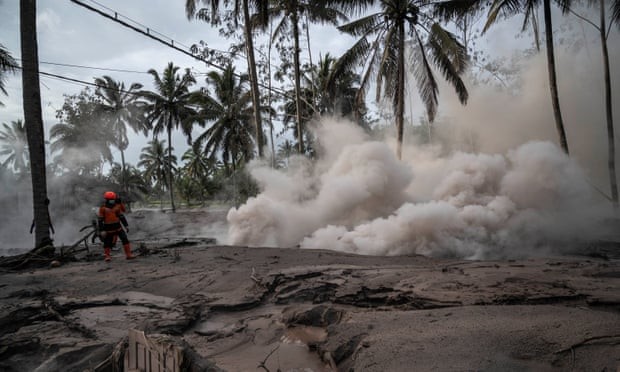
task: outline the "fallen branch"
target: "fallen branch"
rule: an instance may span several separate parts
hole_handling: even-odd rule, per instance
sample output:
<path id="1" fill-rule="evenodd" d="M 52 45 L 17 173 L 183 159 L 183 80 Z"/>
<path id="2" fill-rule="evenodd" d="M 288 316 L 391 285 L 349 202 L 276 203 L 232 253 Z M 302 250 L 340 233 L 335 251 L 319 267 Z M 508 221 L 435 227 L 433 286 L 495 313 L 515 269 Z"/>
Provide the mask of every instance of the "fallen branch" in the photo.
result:
<path id="1" fill-rule="evenodd" d="M 72 245 L 67 249 L 65 251 L 64 247 L 61 247 L 60 252 L 61 257 L 67 254 L 71 254 L 79 251 L 76 251 L 76 247 L 80 245 L 80 243 L 84 242 L 86 248 L 84 249 L 88 250 L 88 244 L 87 242 L 88 238 L 96 232 L 96 230 L 92 230 L 78 240 Z"/>

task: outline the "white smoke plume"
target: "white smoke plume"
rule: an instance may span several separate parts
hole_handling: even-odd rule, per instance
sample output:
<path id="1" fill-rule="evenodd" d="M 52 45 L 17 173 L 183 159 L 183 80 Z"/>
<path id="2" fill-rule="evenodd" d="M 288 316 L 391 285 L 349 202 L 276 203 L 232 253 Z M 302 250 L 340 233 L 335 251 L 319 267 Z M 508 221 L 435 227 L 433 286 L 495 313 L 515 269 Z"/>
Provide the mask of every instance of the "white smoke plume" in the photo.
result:
<path id="1" fill-rule="evenodd" d="M 583 171 L 553 143 L 539 141 L 529 142 L 503 155 L 495 154 L 477 154 L 458 152 L 438 159 L 432 149 L 410 148 L 404 154 L 413 160 L 408 164 L 397 160 L 392 149 L 386 143 L 364 138 L 362 130 L 346 123 L 329 121 L 323 124 L 321 137 L 340 142 L 325 146 L 327 154 L 313 167 L 303 161 L 285 173 L 258 165 L 251 172 L 265 191 L 238 208 L 231 209 L 228 214 L 229 244 L 258 246 L 267 245 L 327 249 L 370 255 L 422 254 L 470 258 L 509 257 L 546 253 L 547 249 L 572 248 L 571 243 L 597 238 L 602 232 L 599 226 L 612 215 L 610 209 L 599 206 Z M 422 185 L 417 193 L 417 184 Z"/>
<path id="2" fill-rule="evenodd" d="M 284 172 L 255 165 L 250 172 L 261 184 L 262 193 L 228 214 L 229 244 L 330 249 L 370 255 L 418 254 L 461 257 L 470 259 L 519 257 L 572 251 L 581 244 L 599 239 L 618 238 L 617 216 L 602 194 L 608 194 L 607 148 L 602 79 L 602 63 L 596 35 L 587 36 L 598 46 L 570 45 L 556 50 L 560 98 L 571 154 L 570 159 L 554 144 L 557 140 L 550 100 L 545 55 L 541 53 L 523 61 L 517 94 L 487 86 L 468 85 L 470 96 L 467 106 L 461 106 L 449 87 L 441 86 L 441 103 L 432 146 L 412 146 L 406 132 L 402 163 L 394 157 L 394 139 L 372 140 L 351 125 L 324 120 L 318 135 L 322 146 L 321 158 L 314 166 L 306 160 L 300 160 Z M 620 77 L 614 63 L 620 56 L 620 50 L 611 48 L 613 93 L 615 103 L 620 95 Z M 421 103 L 414 101 L 412 111 L 421 116 Z M 617 103 L 613 108 L 617 126 L 620 107 Z M 619 37 L 615 30 L 610 38 Z"/>

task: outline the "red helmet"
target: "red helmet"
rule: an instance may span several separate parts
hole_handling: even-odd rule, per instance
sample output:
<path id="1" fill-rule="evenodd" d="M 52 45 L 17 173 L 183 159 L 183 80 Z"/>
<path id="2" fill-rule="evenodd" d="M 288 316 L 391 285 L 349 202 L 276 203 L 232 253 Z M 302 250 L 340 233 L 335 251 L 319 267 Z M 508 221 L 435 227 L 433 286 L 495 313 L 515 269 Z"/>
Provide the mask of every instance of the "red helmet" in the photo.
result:
<path id="1" fill-rule="evenodd" d="M 108 191 L 104 193 L 104 199 L 109 200 L 116 200 L 117 198 L 116 194 L 115 193 L 111 191 Z"/>

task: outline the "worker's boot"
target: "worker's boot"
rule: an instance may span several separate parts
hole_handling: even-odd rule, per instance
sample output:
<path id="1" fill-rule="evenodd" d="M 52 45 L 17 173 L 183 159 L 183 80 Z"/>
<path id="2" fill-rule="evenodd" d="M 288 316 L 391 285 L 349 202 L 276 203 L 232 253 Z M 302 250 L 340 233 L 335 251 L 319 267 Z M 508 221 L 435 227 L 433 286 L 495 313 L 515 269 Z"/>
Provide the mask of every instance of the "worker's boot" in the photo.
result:
<path id="1" fill-rule="evenodd" d="M 127 261 L 128 260 L 133 259 L 136 257 L 132 255 L 131 250 L 130 244 L 128 243 L 123 246 Z"/>
<path id="2" fill-rule="evenodd" d="M 104 248 L 104 261 L 109 262 L 111 259 L 111 248 Z"/>

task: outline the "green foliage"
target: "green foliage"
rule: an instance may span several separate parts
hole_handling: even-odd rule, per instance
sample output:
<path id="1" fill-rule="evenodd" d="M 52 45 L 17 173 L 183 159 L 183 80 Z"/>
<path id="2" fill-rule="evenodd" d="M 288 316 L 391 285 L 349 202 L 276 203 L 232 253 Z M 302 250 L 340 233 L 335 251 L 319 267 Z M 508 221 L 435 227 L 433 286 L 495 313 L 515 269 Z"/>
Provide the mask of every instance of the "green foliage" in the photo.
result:
<path id="1" fill-rule="evenodd" d="M 234 67 L 230 65 L 221 73 L 212 70 L 207 76 L 206 82 L 209 87 L 204 93 L 193 95 L 193 102 L 199 106 L 198 117 L 205 122 L 211 123 L 210 127 L 197 137 L 194 152 L 198 153 L 202 147 L 206 157 L 214 161 L 220 154 L 225 167 L 233 172 L 239 164 L 248 161 L 254 157 L 254 128 L 251 122 L 252 118 L 251 95 L 247 87 L 248 79 L 246 75 L 236 76 Z"/>

